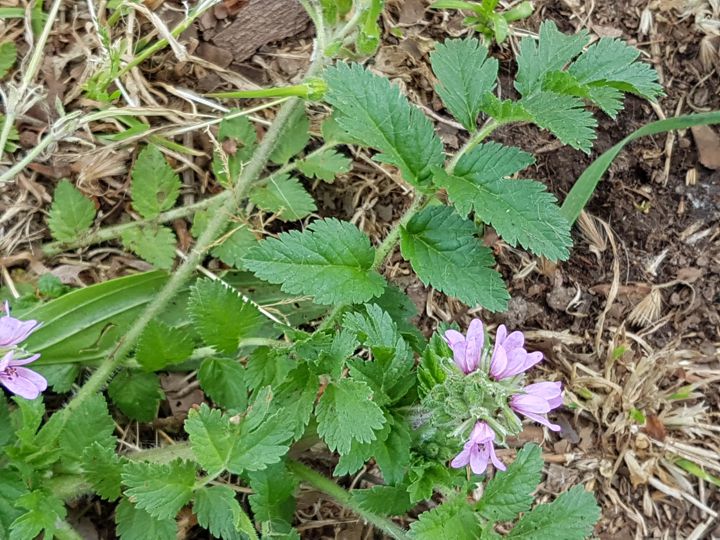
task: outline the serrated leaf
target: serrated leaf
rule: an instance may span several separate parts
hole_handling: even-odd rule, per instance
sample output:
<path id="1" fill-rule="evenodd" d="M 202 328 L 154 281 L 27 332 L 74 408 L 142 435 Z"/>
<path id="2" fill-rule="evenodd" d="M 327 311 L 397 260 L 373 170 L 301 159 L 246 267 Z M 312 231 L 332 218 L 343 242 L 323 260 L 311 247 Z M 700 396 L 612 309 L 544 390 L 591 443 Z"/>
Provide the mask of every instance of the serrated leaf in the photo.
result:
<path id="1" fill-rule="evenodd" d="M 265 386 L 275 386 L 283 381 L 290 370 L 296 366 L 296 362 L 289 357 L 287 351 L 283 349 L 272 348 L 263 346 L 258 348 L 253 351 L 248 360 L 246 367 L 246 382 L 250 390 L 257 390 Z"/>
<path id="2" fill-rule="evenodd" d="M 142 462 L 128 462 L 123 466 L 121 475 L 123 485 L 127 488 L 124 492 L 128 499 L 135 504 L 136 508 L 147 511 L 152 517 L 162 520 L 175 517 L 182 507 L 189 502 L 192 497 L 196 474 L 194 462 L 175 460 L 167 464 L 162 464 Z"/>
<path id="3" fill-rule="evenodd" d="M 472 210 L 483 221 L 492 225 L 504 240 L 512 245 L 520 244 L 524 248 L 553 260 L 566 259 L 569 254 L 568 248 L 572 243 L 569 223 L 561 214 L 555 198 L 541 183 L 530 180 L 509 180 L 502 177 L 522 169 L 533 162 L 532 156 L 516 148 L 505 147 L 496 143 L 489 143 L 477 146 L 462 156 L 451 175 L 440 169 L 436 170 L 435 183 L 446 189 L 451 200 L 460 213 L 467 214 Z"/>
<path id="4" fill-rule="evenodd" d="M 501 124 L 506 123 L 517 122 L 532 121 L 532 117 L 520 102 L 511 100 L 501 100 L 493 94 L 489 93 L 484 96 L 480 107 L 481 111 Z"/>
<path id="5" fill-rule="evenodd" d="M 449 39 L 437 46 L 430 56 L 433 71 L 441 83 L 434 88 L 449 111 L 465 128 L 472 132 L 477 131 L 477 119 L 482 109 L 485 94 L 492 92 L 497 81 L 498 61 L 487 57 L 488 49 L 475 38 Z"/>
<path id="6" fill-rule="evenodd" d="M 563 143 L 589 154 L 592 147 L 592 141 L 596 138 L 595 130 L 597 122 L 590 112 L 585 110 L 583 101 L 576 97 L 548 92 L 539 91 L 527 98 L 523 98 L 520 102 L 525 109 L 532 117 L 535 124 L 551 132 Z"/>
<path id="7" fill-rule="evenodd" d="M 410 428 L 407 422 L 403 419 L 395 417 L 389 417 L 388 422 L 390 429 L 387 437 L 384 441 L 377 442 L 374 446 L 373 456 L 382 473 L 385 483 L 392 484 L 399 482 L 404 478 L 407 468 L 410 463 L 410 453 L 411 443 Z"/>
<path id="8" fill-rule="evenodd" d="M 249 160 L 253 154 L 257 145 L 257 133 L 253 124 L 246 116 L 239 116 L 234 118 L 224 118 L 220 123 L 218 131 L 218 139 L 221 143 L 229 139 L 235 143 L 235 151 L 228 157 L 243 162 Z M 232 109 L 227 115 L 231 115 L 241 111 L 238 109 Z"/>
<path id="9" fill-rule="evenodd" d="M 17 57 L 17 49 L 15 45 L 11 40 L 6 42 L 0 43 L 0 78 L 4 77 L 15 62 Z"/>
<path id="10" fill-rule="evenodd" d="M 506 309 L 509 296 L 499 273 L 492 269 L 494 259 L 491 253 L 475 235 L 477 231 L 476 226 L 471 222 L 454 213 L 450 208 L 443 206 L 434 206 L 425 209 L 413 217 L 401 231 L 401 251 L 404 258 L 410 261 L 419 278 L 425 283 L 451 296 L 455 296 L 470 306 L 480 305 L 492 311 L 501 311 Z"/>
<path id="11" fill-rule="evenodd" d="M 657 72 L 648 64 L 636 61 L 640 54 L 639 50 L 618 39 L 608 38 L 602 38 L 594 44 L 588 47 L 568 68 L 568 73 L 572 75 L 581 83 L 589 85 L 600 85 L 609 86 L 625 92 L 630 92 L 650 100 L 654 100 L 662 94 L 662 87 L 658 82 Z"/>
<path id="12" fill-rule="evenodd" d="M 53 538 L 57 526 L 65 519 L 66 511 L 63 501 L 51 494 L 41 490 L 35 490 L 19 497 L 16 501 L 16 506 L 28 510 L 15 519 L 10 526 L 9 540 L 24 540 L 33 539 L 43 532 L 46 538 Z"/>
<path id="13" fill-rule="evenodd" d="M 412 523 L 410 530 L 410 538 L 417 540 L 475 540 L 481 537 L 482 526 L 478 518 L 466 501 L 464 497 L 458 497 L 421 514 L 416 522 Z"/>
<path id="14" fill-rule="evenodd" d="M 230 354 L 237 351 L 240 339 L 257 336 L 264 325 L 265 319 L 256 307 L 242 298 L 237 291 L 219 281 L 207 279 L 199 279 L 192 288 L 188 305 L 188 312 L 195 328 L 206 344 L 215 347 L 218 351 Z"/>
<path id="15" fill-rule="evenodd" d="M 285 126 L 275 147 L 270 157 L 271 161 L 279 165 L 285 164 L 293 157 L 304 149 L 310 139 L 309 128 L 309 119 L 304 109 L 299 109 L 293 116 Z"/>
<path id="16" fill-rule="evenodd" d="M 153 420 L 157 413 L 160 401 L 164 398 L 157 376 L 152 373 L 145 373 L 123 370 L 114 376 L 108 387 L 108 395 L 116 406 L 126 415 L 132 419 L 142 422 L 149 422 Z"/>
<path id="17" fill-rule="evenodd" d="M 319 384 L 317 375 L 312 372 L 306 363 L 300 363 L 296 368 L 289 372 L 281 384 L 276 387 L 273 399 L 276 407 L 280 409 L 280 414 L 287 416 L 292 421 L 293 439 L 299 439 L 303 435 L 312 415 Z"/>
<path id="18" fill-rule="evenodd" d="M 309 156 L 304 159 L 297 162 L 296 166 L 304 175 L 310 178 L 317 178 L 329 183 L 333 182 L 336 176 L 349 172 L 352 167 L 352 160 L 332 149 L 327 149 L 323 151 Z"/>
<path id="19" fill-rule="evenodd" d="M 235 227 L 224 236 L 218 240 L 218 244 L 212 249 L 211 254 L 219 259 L 224 263 L 239 269 L 244 269 L 243 258 L 251 248 L 257 245 L 257 239 L 250 229 L 243 225 L 240 225 Z"/>
<path id="20" fill-rule="evenodd" d="M 397 86 L 391 84 L 386 78 L 377 76 L 357 64 L 339 63 L 325 71 L 325 76 L 328 86 L 326 101 L 334 107 L 337 123 L 364 145 L 380 150 L 381 154 L 375 156 L 375 160 L 397 166 L 405 180 L 417 186 L 424 185 L 429 178 L 431 166 L 441 166 L 444 160 L 443 147 L 430 122 L 419 109 L 411 105 Z"/>
<path id="21" fill-rule="evenodd" d="M 123 462 L 112 447 L 103 446 L 96 442 L 86 448 L 82 454 L 82 467 L 85 478 L 89 481 L 92 486 L 94 491 L 102 498 L 111 502 L 117 500 L 121 495 L 121 473 Z"/>
<path id="22" fill-rule="evenodd" d="M 83 454 L 84 450 L 94 444 L 114 450 L 116 441 L 113 435 L 115 424 L 109 413 L 105 399 L 102 393 L 92 395 L 81 403 L 80 407 L 73 410 L 68 417 L 64 427 L 59 436 L 59 445 L 66 461 L 71 466 L 77 463 L 77 458 Z"/>
<path id="23" fill-rule="evenodd" d="M 532 444 L 526 444 L 518 453 L 514 462 L 508 466 L 505 472 L 498 472 L 486 486 L 482 496 L 475 509 L 484 517 L 494 522 L 514 520 L 520 513 L 527 511 L 533 503 L 533 494 L 540 482 L 543 465 L 540 447 Z"/>
<path id="24" fill-rule="evenodd" d="M 317 210 L 315 201 L 296 178 L 290 177 L 287 173 L 270 177 L 265 184 L 253 188 L 249 195 L 250 200 L 262 210 L 276 214 L 281 221 L 297 221 Z"/>
<path id="25" fill-rule="evenodd" d="M 125 247 L 146 261 L 161 269 L 170 269 L 173 264 L 175 256 L 176 240 L 174 233 L 168 227 L 162 226 L 155 227 L 135 227 L 122 232 L 121 238 Z"/>
<path id="26" fill-rule="evenodd" d="M 247 388 L 245 382 L 245 370 L 236 360 L 226 359 L 206 358 L 201 364 L 198 374 L 198 379 L 203 390 L 216 404 L 226 409 L 244 410 L 247 405 Z"/>
<path id="27" fill-rule="evenodd" d="M 157 519 L 153 517 L 147 512 L 134 506 L 128 500 L 123 498 L 118 505 L 115 512 L 115 521 L 118 535 L 123 540 L 137 540 L 143 538 L 151 538 L 154 540 L 176 540 L 177 530 L 177 524 L 174 518 L 161 519 Z"/>
<path id="28" fill-rule="evenodd" d="M 385 422 L 385 418 L 380 408 L 372 400 L 372 392 L 365 382 L 343 379 L 327 386 L 316 407 L 316 413 L 318 424 L 318 433 L 327 444 L 331 451 L 337 451 L 342 455 L 349 451 L 353 440 L 363 443 L 372 442 L 376 437 L 375 431 L 381 429 Z"/>
<path id="29" fill-rule="evenodd" d="M 295 499 L 294 494 L 297 487 L 297 479 L 289 473 L 283 463 L 279 463 L 270 466 L 264 470 L 248 473 L 250 487 L 254 493 L 249 496 L 250 505 L 256 522 L 274 521 L 278 520 L 288 522 L 292 522 L 295 509 Z"/>
<path id="30" fill-rule="evenodd" d="M 55 189 L 52 205 L 50 209 L 48 223 L 53 238 L 62 242 L 71 242 L 88 231 L 95 218 L 95 208 L 92 202 L 88 199 L 67 180 L 62 180 Z"/>
<path id="31" fill-rule="evenodd" d="M 557 71 L 546 74 L 543 86 L 543 90 L 563 94 L 580 97 L 595 104 L 599 107 L 607 114 L 613 118 L 622 107 L 622 101 L 623 95 L 621 91 L 610 86 L 590 86 L 579 81 L 572 75 L 565 71 Z"/>
<path id="32" fill-rule="evenodd" d="M 266 239 L 248 253 L 244 261 L 246 266 L 260 278 L 273 283 L 281 283 L 283 291 L 290 294 L 312 295 L 319 304 L 362 303 L 382 293 L 386 281 L 372 268 L 375 254 L 368 238 L 353 224 L 332 219 L 315 220 L 304 232 L 294 231 L 280 234 L 277 239 Z"/>
<path id="33" fill-rule="evenodd" d="M 233 428 L 228 418 L 218 409 L 212 409 L 203 403 L 199 409 L 190 409 L 184 427 L 189 436 L 191 447 L 198 463 L 210 476 L 215 475 L 223 471 L 229 462 L 234 440 Z"/>
<path id="34" fill-rule="evenodd" d="M 600 510 L 593 495 L 585 490 L 583 486 L 576 486 L 561 495 L 552 503 L 539 505 L 520 519 L 507 537 L 511 539 L 527 539 L 540 540 L 550 538 L 557 540 L 580 540 L 586 538 L 592 533 L 594 525 L 600 517 Z"/>
<path id="35" fill-rule="evenodd" d="M 530 37 L 523 38 L 520 42 L 520 51 L 517 57 L 518 70 L 515 81 L 515 88 L 524 96 L 529 96 L 541 90 L 544 77 L 548 72 L 560 70 L 580 53 L 589 40 L 587 30 L 583 30 L 573 35 L 566 35 L 559 31 L 555 23 L 551 21 L 545 21 L 540 25 L 539 37 L 537 41 Z"/>
<path id="36" fill-rule="evenodd" d="M 29 492 L 19 473 L 5 469 L 0 477 L 0 537 L 5 538 L 7 537 L 12 522 L 25 512 L 15 506 L 15 502 L 22 496 Z"/>
<path id="37" fill-rule="evenodd" d="M 193 344 L 186 331 L 172 327 L 160 321 L 151 320 L 145 328 L 138 341 L 135 357 L 138 362 L 145 371 L 158 371 L 169 365 L 181 362 L 189 358 L 193 351 Z"/>
<path id="38" fill-rule="evenodd" d="M 202 488 L 196 491 L 193 502 L 193 510 L 198 520 L 198 524 L 209 531 L 213 538 L 220 538 L 224 540 L 239 540 L 256 537 L 255 531 L 241 507 L 235 496 L 235 492 L 227 486 L 212 486 Z M 251 530 L 244 530 L 247 536 L 243 535 L 243 525 L 249 525 Z"/>
<path id="39" fill-rule="evenodd" d="M 152 219 L 156 217 L 162 212 L 168 210 L 173 207 L 177 199 L 181 185 L 179 177 L 168 164 L 160 150 L 155 145 L 148 145 L 139 153 L 132 170 L 131 194 L 134 208 L 146 219 Z"/>
<path id="40" fill-rule="evenodd" d="M 411 502 L 406 486 L 402 485 L 398 486 L 377 485 L 370 489 L 352 490 L 352 497 L 364 510 L 381 515 L 395 516 L 405 514 L 413 505 Z"/>

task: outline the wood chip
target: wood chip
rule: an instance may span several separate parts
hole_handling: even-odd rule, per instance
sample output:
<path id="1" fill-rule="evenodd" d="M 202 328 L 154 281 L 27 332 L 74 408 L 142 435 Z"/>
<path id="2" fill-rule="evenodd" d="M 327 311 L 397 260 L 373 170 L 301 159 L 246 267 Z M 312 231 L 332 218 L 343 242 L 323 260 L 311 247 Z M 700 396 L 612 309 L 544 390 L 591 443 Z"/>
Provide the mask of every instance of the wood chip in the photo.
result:
<path id="1" fill-rule="evenodd" d="M 710 126 L 693 126 L 691 129 L 698 151 L 698 159 L 701 164 L 707 168 L 715 170 L 720 169 L 720 137 Z"/>

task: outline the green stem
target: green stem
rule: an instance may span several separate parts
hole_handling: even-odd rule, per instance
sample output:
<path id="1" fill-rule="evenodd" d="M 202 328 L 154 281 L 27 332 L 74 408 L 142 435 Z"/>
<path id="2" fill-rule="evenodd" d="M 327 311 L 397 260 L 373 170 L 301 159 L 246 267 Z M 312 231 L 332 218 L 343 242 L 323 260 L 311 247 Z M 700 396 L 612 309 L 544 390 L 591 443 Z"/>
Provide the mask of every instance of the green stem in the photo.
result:
<path id="1" fill-rule="evenodd" d="M 243 90 L 223 92 L 218 92 L 207 94 L 207 96 L 217 98 L 236 98 L 240 99 L 263 98 L 288 97 L 298 97 L 307 98 L 309 94 L 309 86 L 305 84 L 280 87 L 266 88 L 254 90 Z"/>
<path id="2" fill-rule="evenodd" d="M 465 144 L 453 157 L 450 161 L 446 169 L 449 174 L 453 172 L 455 167 L 461 158 L 469 151 L 479 144 L 483 140 L 489 136 L 494 130 L 498 128 L 501 124 L 495 120 L 491 120 L 482 128 L 474 134 L 471 137 Z"/>
<path id="3" fill-rule="evenodd" d="M 360 516 L 368 523 L 381 530 L 396 540 L 404 540 L 409 538 L 405 530 L 400 527 L 390 520 L 361 508 L 353 499 L 350 493 L 329 479 L 301 463 L 296 461 L 290 461 L 287 465 L 289 470 L 301 480 L 309 484 L 332 498 L 345 507 L 351 510 Z"/>
<path id="4" fill-rule="evenodd" d="M 62 521 L 59 527 L 56 528 L 54 532 L 55 536 L 58 540 L 83 540 L 83 537 L 66 521 Z"/>

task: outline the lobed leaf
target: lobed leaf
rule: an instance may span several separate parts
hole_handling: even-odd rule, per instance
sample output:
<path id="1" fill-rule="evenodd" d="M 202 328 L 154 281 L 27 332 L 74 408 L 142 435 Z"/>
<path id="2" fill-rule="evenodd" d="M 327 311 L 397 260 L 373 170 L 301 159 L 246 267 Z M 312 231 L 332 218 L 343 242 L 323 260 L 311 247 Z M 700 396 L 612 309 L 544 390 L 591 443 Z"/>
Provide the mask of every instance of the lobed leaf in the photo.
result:
<path id="1" fill-rule="evenodd" d="M 304 109 L 298 109 L 285 126 L 270 157 L 271 161 L 279 165 L 285 164 L 294 156 L 303 150 L 310 140 L 309 127 L 309 119 Z"/>
<path id="2" fill-rule="evenodd" d="M 178 197 L 181 185 L 179 177 L 168 164 L 164 156 L 156 145 L 148 145 L 139 153 L 132 170 L 131 193 L 134 207 L 145 219 L 152 219 L 156 217 L 162 212 L 168 210 L 173 207 Z"/>
<path id="3" fill-rule="evenodd" d="M 176 540 L 177 530 L 177 524 L 174 518 L 156 519 L 147 512 L 131 504 L 127 499 L 123 498 L 118 505 L 115 511 L 115 520 L 117 533 L 121 540 L 136 540 L 142 538 L 151 538 L 154 540 Z"/>
<path id="4" fill-rule="evenodd" d="M 50 209 L 48 223 L 52 237 L 61 242 L 72 242 L 89 230 L 94 220 L 96 211 L 93 203 L 67 180 L 62 180 L 56 188 L 53 197 L 53 202 Z"/>
<path id="5" fill-rule="evenodd" d="M 316 211 L 317 207 L 314 200 L 297 179 L 285 174 L 271 176 L 266 183 L 252 189 L 249 195 L 250 200 L 262 210 L 276 214 L 281 221 L 297 221 Z"/>
<path id="6" fill-rule="evenodd" d="M 125 494 L 130 501 L 134 503 L 136 508 L 144 510 L 153 517 L 160 520 L 174 518 L 183 506 L 189 502 L 193 494 L 196 472 L 194 463 L 179 460 L 175 460 L 169 463 L 164 464 L 130 461 L 123 466 L 121 475 L 123 483 L 126 487 Z"/>
<path id="7" fill-rule="evenodd" d="M 179 328 L 175 328 L 157 320 L 151 320 L 145 328 L 138 341 L 135 357 L 137 361 L 146 372 L 159 371 L 167 366 L 187 360 L 193 352 L 193 343 L 186 332 Z"/>
<path id="8" fill-rule="evenodd" d="M 410 538 L 414 540 L 475 540 L 481 537 L 482 528 L 478 517 L 472 510 L 463 497 L 457 497 L 421 514 L 416 522 L 412 523 L 410 530 Z"/>
<path id="9" fill-rule="evenodd" d="M 102 498 L 111 502 L 117 500 L 121 495 L 121 474 L 123 462 L 113 447 L 104 446 L 96 442 L 84 449 L 81 460 L 84 476 L 92 486 L 94 491 Z"/>
<path id="10" fill-rule="evenodd" d="M 227 409 L 232 409 L 242 411 L 247 407 L 247 389 L 245 381 L 245 370 L 239 362 L 233 359 L 205 358 L 201 364 L 198 373 L 198 379 L 203 390 L 217 405 Z"/>
<path id="11" fill-rule="evenodd" d="M 319 153 L 309 156 L 304 159 L 297 162 L 297 167 L 305 176 L 322 180 L 329 183 L 333 182 L 336 176 L 349 172 L 352 167 L 352 160 L 332 149 L 327 149 Z"/>
<path id="12" fill-rule="evenodd" d="M 219 538 L 223 540 L 238 540 L 256 537 L 255 531 L 236 498 L 235 493 L 229 486 L 210 486 L 199 489 L 195 492 L 193 503 L 193 510 L 198 520 L 198 524 L 209 531 L 213 538 Z"/>
<path id="13" fill-rule="evenodd" d="M 124 245 L 131 251 L 146 261 L 161 269 L 170 269 L 173 264 L 175 256 L 176 240 L 174 233 L 168 227 L 162 226 L 151 227 L 136 227 L 123 231 L 121 237 Z"/>
<path id="14" fill-rule="evenodd" d="M 126 415 L 132 419 L 142 422 L 150 422 L 156 417 L 160 401 L 164 398 L 157 376 L 152 373 L 144 373 L 127 370 L 123 370 L 116 374 L 108 386 L 108 395 L 115 405 Z"/>

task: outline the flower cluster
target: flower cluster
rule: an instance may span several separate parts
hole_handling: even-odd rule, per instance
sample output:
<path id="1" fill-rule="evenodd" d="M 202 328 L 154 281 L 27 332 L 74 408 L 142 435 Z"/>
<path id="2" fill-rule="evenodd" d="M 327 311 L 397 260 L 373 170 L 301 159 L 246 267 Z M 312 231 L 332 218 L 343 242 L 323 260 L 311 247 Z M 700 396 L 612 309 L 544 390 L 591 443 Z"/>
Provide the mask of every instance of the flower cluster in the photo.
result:
<path id="1" fill-rule="evenodd" d="M 11 317 L 9 305 L 5 301 L 4 306 L 5 316 L 0 317 L 0 384 L 12 392 L 27 399 L 34 399 L 47 388 L 47 381 L 43 376 L 23 366 L 37 360 L 40 354 L 29 355 L 18 345 L 40 326 L 39 322 L 32 320 L 24 321 Z"/>
<path id="2" fill-rule="evenodd" d="M 548 412 L 561 406 L 563 401 L 561 382 L 543 382 L 520 386 L 522 375 L 529 369 L 542 360 L 543 356 L 541 352 L 528 352 L 524 347 L 524 336 L 522 332 L 516 331 L 508 334 L 506 327 L 502 324 L 498 328 L 492 353 L 485 347 L 485 334 L 483 324 L 478 318 L 471 322 L 466 336 L 452 329 L 445 332 L 444 339 L 452 351 L 454 364 L 466 375 L 477 374 L 486 377 L 490 384 L 495 383 L 501 386 L 510 397 L 502 409 L 507 409 L 507 405 L 512 413 L 518 413 L 543 425 L 554 431 L 560 431 L 560 426 L 550 423 L 546 416 Z M 469 464 L 473 473 L 482 474 L 486 470 L 489 462 L 502 471 L 506 469 L 495 453 L 496 430 L 502 425 L 494 418 L 472 418 L 475 423 L 469 437 L 462 450 L 451 462 L 451 467 L 460 468 Z"/>

